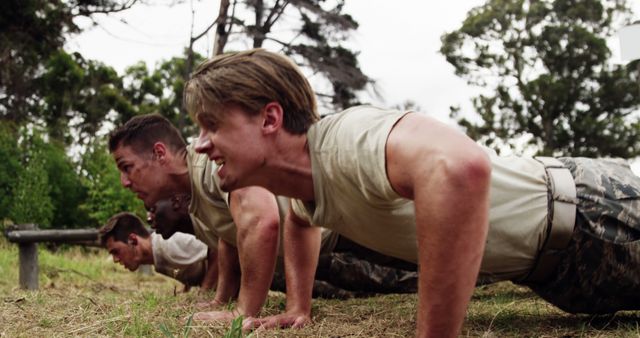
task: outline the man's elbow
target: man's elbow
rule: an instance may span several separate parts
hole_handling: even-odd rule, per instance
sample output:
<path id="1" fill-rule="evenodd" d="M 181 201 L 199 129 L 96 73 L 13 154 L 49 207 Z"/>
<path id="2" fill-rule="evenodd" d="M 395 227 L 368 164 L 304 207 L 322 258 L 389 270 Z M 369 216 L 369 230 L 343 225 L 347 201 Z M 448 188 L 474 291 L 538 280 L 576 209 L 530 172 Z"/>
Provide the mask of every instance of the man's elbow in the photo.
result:
<path id="1" fill-rule="evenodd" d="M 483 151 L 479 150 L 470 155 L 468 160 L 465 164 L 465 168 L 466 176 L 473 182 L 477 182 L 486 186 L 490 184 L 492 167 L 491 162 L 487 154 Z"/>
<path id="2" fill-rule="evenodd" d="M 279 235 L 279 228 L 280 226 L 279 217 L 267 217 L 263 215 L 262 216 L 255 218 L 250 222 L 248 222 L 251 226 L 239 226 L 238 231 L 239 241 L 245 239 L 248 237 L 259 237 L 263 241 L 267 241 L 276 240 Z"/>
<path id="3" fill-rule="evenodd" d="M 280 222 L 279 217 L 277 218 L 271 218 L 263 220 L 260 225 L 260 230 L 263 236 L 270 238 L 277 238 L 279 235 L 280 226 Z"/>
<path id="4" fill-rule="evenodd" d="M 492 165 L 488 155 L 480 149 L 476 150 L 468 151 L 448 166 L 448 176 L 450 183 L 454 185 L 470 194 L 487 194 L 490 186 Z"/>

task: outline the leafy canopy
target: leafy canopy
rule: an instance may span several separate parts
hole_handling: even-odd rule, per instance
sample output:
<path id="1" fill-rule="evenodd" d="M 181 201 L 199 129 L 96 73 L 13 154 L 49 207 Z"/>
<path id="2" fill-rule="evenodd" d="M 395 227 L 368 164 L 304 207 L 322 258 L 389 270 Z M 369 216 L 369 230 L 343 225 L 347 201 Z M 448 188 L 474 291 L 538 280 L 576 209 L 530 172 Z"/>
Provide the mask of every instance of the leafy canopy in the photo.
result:
<path id="1" fill-rule="evenodd" d="M 544 155 L 607 156 L 631 157 L 640 154 L 640 124 L 633 112 L 638 110 L 640 99 L 638 92 L 638 75 L 623 66 L 610 64 L 611 53 L 605 40 L 629 17 L 625 0 L 490 0 L 484 5 L 471 10 L 459 29 L 442 36 L 441 52 L 455 69 L 456 74 L 464 78 L 471 84 L 484 87 L 487 93 L 473 99 L 473 105 L 480 116 L 479 122 L 459 116 L 459 109 L 453 109 L 452 114 L 471 136 L 491 146 L 505 144 L 513 148 L 524 141 Z"/>

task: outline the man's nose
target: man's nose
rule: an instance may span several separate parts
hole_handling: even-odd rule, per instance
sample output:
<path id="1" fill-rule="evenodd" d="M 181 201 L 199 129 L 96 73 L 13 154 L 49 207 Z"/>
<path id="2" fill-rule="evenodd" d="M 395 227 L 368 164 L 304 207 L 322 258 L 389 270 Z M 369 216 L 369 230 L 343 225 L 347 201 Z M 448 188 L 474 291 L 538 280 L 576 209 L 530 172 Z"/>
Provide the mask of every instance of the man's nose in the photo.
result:
<path id="1" fill-rule="evenodd" d="M 128 177 L 129 176 L 124 173 L 120 173 L 120 181 L 123 187 L 128 188 L 131 186 L 131 182 Z"/>
<path id="2" fill-rule="evenodd" d="M 212 144 L 209 138 L 205 132 L 201 131 L 199 135 L 194 148 L 196 152 L 201 153 L 206 153 L 212 146 Z"/>

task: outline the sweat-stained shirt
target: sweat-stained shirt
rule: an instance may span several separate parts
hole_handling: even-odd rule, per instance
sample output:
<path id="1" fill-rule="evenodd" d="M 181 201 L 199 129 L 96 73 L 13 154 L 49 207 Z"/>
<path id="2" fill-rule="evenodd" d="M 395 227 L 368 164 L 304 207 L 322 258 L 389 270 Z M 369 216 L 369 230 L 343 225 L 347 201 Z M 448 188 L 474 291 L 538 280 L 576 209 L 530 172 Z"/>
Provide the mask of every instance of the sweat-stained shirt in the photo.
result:
<path id="1" fill-rule="evenodd" d="M 407 113 L 368 106 L 359 106 L 325 118 L 313 125 L 307 133 L 311 161 L 315 200 L 311 205 L 298 200 L 293 200 L 293 213 L 313 224 L 318 224 L 337 232 L 359 244 L 381 253 L 417 263 L 416 221 L 413 201 L 399 196 L 392 188 L 386 173 L 385 148 L 388 136 L 394 125 Z M 546 235 L 548 209 L 546 175 L 543 165 L 533 158 L 499 157 L 491 150 L 485 149 L 492 163 L 492 172 L 490 193 L 489 230 L 479 276 L 492 281 L 524 278 L 532 267 Z M 465 236 L 465 233 L 451 233 L 450 236 Z M 464 204 L 452 206 L 454 208 L 464 208 Z"/>
<path id="2" fill-rule="evenodd" d="M 231 245 L 236 246 L 237 229 L 231 216 L 229 194 L 221 190 L 219 184 L 219 179 L 216 173 L 217 165 L 204 154 L 196 153 L 192 144 L 187 149 L 187 162 L 191 184 L 191 201 L 189 207 L 189 211 L 196 237 L 207 244 L 211 248 L 216 249 L 218 245 L 218 237 Z M 323 228 L 321 252 L 326 253 L 331 252 L 335 246 L 338 235 Z M 282 243 L 283 223 L 289 208 L 289 199 L 281 196 L 276 196 L 280 218 L 280 243 Z M 279 245 L 278 256 L 283 257 L 283 246 Z"/>

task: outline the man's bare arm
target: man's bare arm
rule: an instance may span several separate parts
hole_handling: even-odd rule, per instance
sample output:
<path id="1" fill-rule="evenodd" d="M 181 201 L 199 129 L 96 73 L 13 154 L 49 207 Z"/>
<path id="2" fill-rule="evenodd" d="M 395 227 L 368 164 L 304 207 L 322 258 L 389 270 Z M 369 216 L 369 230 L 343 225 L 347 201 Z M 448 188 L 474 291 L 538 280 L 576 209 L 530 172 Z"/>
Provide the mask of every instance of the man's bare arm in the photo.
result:
<path id="1" fill-rule="evenodd" d="M 273 277 L 277 255 L 279 236 L 279 213 L 277 203 L 274 195 L 265 189 L 258 187 L 249 187 L 232 191 L 230 198 L 230 210 L 237 228 L 237 249 L 241 275 L 236 309 L 227 311 L 199 312 L 192 317 L 196 320 L 209 321 L 231 321 L 239 315 L 250 317 L 256 316 L 264 303 Z M 219 279 L 219 288 L 221 285 L 226 298 L 228 298 L 228 291 L 234 283 L 221 275 Z M 220 303 L 217 296 L 213 303 Z M 231 271 L 225 268 L 225 273 Z"/>
<path id="2" fill-rule="evenodd" d="M 284 223 L 284 236 L 285 264 L 287 299 L 286 312 L 282 314 L 244 322 L 244 328 L 248 329 L 260 326 L 265 328 L 284 327 L 300 328 L 311 321 L 311 307 L 313 286 L 320 248 L 321 236 L 321 228 L 313 227 L 307 222 L 296 216 L 290 208 Z"/>
<path id="3" fill-rule="evenodd" d="M 215 288 L 217 282 L 218 276 L 218 268 L 217 251 L 209 247 L 207 257 L 207 269 L 203 278 L 201 285 L 201 291 L 207 291 Z"/>
<path id="4" fill-rule="evenodd" d="M 418 322 L 418 337 L 456 337 L 460 331 L 481 263 L 488 227 L 490 172 L 490 163 L 484 151 L 466 136 L 451 128 L 430 118 L 416 114 L 408 114 L 398 122 L 389 135 L 386 148 L 387 172 L 392 187 L 401 195 L 415 201 L 418 248 L 418 258 L 420 266 Z"/>
<path id="5" fill-rule="evenodd" d="M 230 209 L 238 231 L 237 236 L 237 244 L 241 273 L 241 279 L 237 305 L 238 312 L 245 316 L 257 316 L 266 298 L 274 273 L 279 241 L 279 235 L 280 217 L 275 196 L 266 189 L 258 187 L 248 187 L 231 192 Z"/>
<path id="6" fill-rule="evenodd" d="M 240 271 L 237 248 L 221 239 L 218 240 L 218 252 L 219 258 L 218 262 L 219 272 L 218 281 L 214 303 L 219 305 L 226 304 L 237 296 L 240 284 Z"/>

